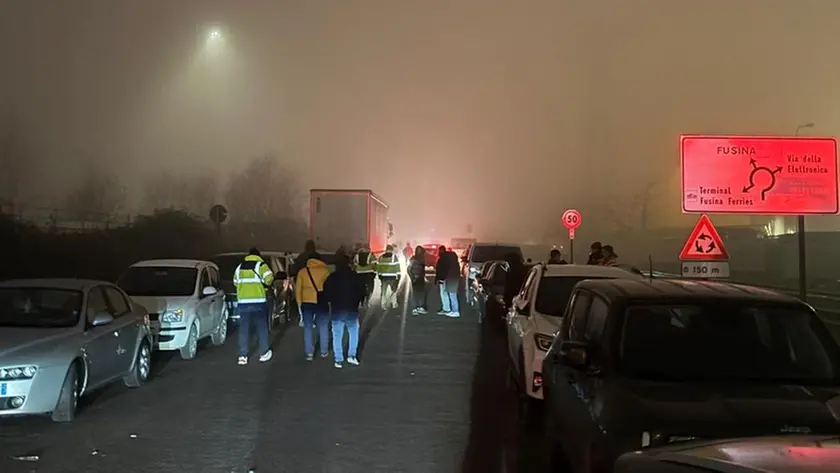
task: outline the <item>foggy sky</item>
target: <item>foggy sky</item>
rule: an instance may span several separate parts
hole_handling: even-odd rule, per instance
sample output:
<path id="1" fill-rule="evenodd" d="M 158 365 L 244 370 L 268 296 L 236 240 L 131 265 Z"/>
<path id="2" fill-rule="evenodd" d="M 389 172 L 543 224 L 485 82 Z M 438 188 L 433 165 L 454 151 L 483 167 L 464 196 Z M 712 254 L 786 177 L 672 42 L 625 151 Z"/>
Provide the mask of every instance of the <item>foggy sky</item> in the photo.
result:
<path id="1" fill-rule="evenodd" d="M 254 155 L 275 152 L 302 174 L 302 188 L 325 187 L 373 188 L 391 204 L 393 221 L 399 233 L 463 233 L 467 221 L 481 234 L 544 232 L 565 207 L 581 207 L 593 225 L 601 209 L 633 220 L 634 198 L 648 183 L 657 182 L 650 200 L 659 221 L 679 220 L 677 136 L 681 133 L 792 133 L 798 124 L 815 121 L 814 134 L 835 135 L 840 121 L 836 54 L 840 38 L 840 2 L 821 0 L 632 0 L 572 1 L 550 0 L 282 0 L 214 1 L 2 0 L 0 4 L 0 103 L 12 104 L 43 171 L 36 184 L 38 198 L 72 184 L 73 169 L 90 158 L 108 160 L 136 194 L 150 170 L 173 167 L 185 172 L 206 168 L 230 171 Z M 221 27 L 229 44 L 223 55 L 208 57 L 202 51 L 202 36 L 212 24 Z"/>

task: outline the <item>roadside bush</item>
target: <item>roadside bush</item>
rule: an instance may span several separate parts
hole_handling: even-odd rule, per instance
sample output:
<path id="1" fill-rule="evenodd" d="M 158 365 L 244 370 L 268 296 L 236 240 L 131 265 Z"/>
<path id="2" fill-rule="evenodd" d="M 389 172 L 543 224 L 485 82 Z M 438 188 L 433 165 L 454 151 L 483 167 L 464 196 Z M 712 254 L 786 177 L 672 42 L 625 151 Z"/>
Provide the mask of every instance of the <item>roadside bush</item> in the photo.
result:
<path id="1" fill-rule="evenodd" d="M 262 243 L 265 250 L 290 251 L 300 247 L 305 237 L 302 224 L 283 224 L 279 230 L 260 226 L 251 231 L 241 225 L 234 231 L 225 231 L 218 236 L 211 223 L 197 219 L 182 211 L 166 210 L 138 218 L 133 224 L 119 228 L 83 233 L 59 233 L 43 230 L 0 215 L 0 279 L 44 277 L 75 277 L 114 281 L 130 264 L 140 260 L 166 258 L 203 259 L 222 251 L 245 251 L 249 247 Z M 278 246 L 269 248 L 273 243 Z"/>

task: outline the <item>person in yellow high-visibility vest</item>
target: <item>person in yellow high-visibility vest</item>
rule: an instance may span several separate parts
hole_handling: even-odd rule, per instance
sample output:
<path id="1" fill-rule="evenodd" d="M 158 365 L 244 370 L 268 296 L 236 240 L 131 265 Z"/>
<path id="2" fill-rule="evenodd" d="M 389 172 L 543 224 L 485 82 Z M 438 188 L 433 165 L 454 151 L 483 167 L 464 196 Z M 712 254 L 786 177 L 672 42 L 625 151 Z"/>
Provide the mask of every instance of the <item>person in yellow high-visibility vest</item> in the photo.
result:
<path id="1" fill-rule="evenodd" d="M 374 289 L 375 284 L 377 260 L 369 248 L 367 244 L 361 243 L 355 255 L 353 261 L 353 266 L 355 271 L 359 276 L 364 285 L 366 297 L 363 303 L 367 304 Z"/>
<path id="2" fill-rule="evenodd" d="M 377 260 L 376 265 L 376 273 L 380 281 L 381 291 L 380 297 L 382 309 L 397 308 L 398 304 L 397 297 L 397 292 L 399 285 L 401 270 L 399 258 L 395 253 L 392 245 L 387 245 L 386 250 Z"/>

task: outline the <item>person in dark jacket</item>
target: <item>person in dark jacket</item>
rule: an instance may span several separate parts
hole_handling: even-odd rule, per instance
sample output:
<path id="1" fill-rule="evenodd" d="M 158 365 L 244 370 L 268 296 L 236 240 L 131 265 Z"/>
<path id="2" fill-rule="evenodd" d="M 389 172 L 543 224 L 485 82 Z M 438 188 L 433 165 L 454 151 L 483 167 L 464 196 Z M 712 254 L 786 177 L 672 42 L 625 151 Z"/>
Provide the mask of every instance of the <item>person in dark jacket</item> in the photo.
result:
<path id="1" fill-rule="evenodd" d="M 551 250 L 549 257 L 548 264 L 569 264 L 562 256 L 561 252 L 556 248 Z"/>
<path id="2" fill-rule="evenodd" d="M 600 265 L 603 258 L 603 248 L 601 242 L 596 241 L 591 244 L 589 256 L 587 264 L 590 265 Z"/>
<path id="3" fill-rule="evenodd" d="M 414 307 L 412 311 L 412 315 L 421 315 L 427 313 L 426 292 L 425 259 L 425 249 L 421 246 L 417 246 L 413 253 L 413 256 L 410 258 L 407 270 L 408 276 L 411 283 L 412 298 Z"/>
<path id="4" fill-rule="evenodd" d="M 346 327 L 349 337 L 346 362 L 352 365 L 360 365 L 357 357 L 360 323 L 359 308 L 366 296 L 365 285 L 361 278 L 350 268 L 350 259 L 342 250 L 336 253 L 336 268 L 327 278 L 324 284 L 323 296 L 330 306 L 335 368 L 342 368 L 344 361 L 343 336 Z"/>
<path id="5" fill-rule="evenodd" d="M 521 257 L 515 253 L 509 253 L 505 258 L 507 265 L 507 275 L 505 280 L 504 297 L 505 306 L 510 307 L 512 303 L 512 299 L 518 294 L 527 275 L 527 269 L 523 263 Z"/>
<path id="6" fill-rule="evenodd" d="M 457 290 L 460 279 L 460 268 L 457 256 L 454 252 L 448 251 L 445 246 L 440 246 L 438 261 L 436 266 L 435 279 L 440 288 L 442 310 L 438 314 L 453 317 L 459 317 L 460 315 Z"/>

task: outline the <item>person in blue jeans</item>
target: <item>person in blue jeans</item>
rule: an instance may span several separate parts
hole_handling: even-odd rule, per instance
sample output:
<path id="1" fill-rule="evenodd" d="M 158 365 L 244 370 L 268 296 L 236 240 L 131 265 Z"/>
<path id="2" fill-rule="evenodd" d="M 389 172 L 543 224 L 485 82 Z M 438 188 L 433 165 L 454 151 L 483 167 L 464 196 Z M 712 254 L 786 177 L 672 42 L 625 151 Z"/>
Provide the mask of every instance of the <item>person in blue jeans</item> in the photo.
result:
<path id="1" fill-rule="evenodd" d="M 323 295 L 324 284 L 330 273 L 325 262 L 313 256 L 306 261 L 305 266 L 297 272 L 295 287 L 296 298 L 303 318 L 303 335 L 306 360 L 310 361 L 314 359 L 315 343 L 313 335 L 313 324 L 317 325 L 319 337 L 320 357 L 327 358 L 329 354 L 329 309 Z"/>
<path id="2" fill-rule="evenodd" d="M 348 348 L 346 362 L 352 365 L 359 365 L 357 354 L 359 342 L 360 317 L 359 308 L 365 299 L 367 294 L 365 282 L 362 276 L 351 270 L 349 257 L 342 251 L 337 251 L 336 256 L 336 269 L 325 281 L 323 295 L 330 307 L 333 339 L 334 364 L 335 368 L 342 368 L 344 361 L 343 339 L 345 327 L 349 336 Z"/>

